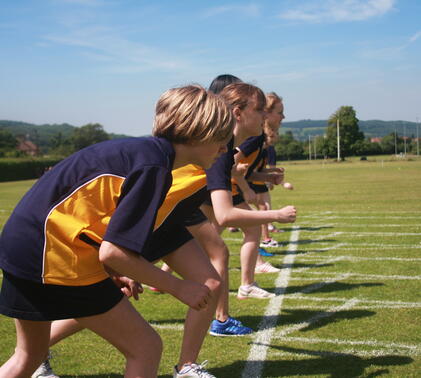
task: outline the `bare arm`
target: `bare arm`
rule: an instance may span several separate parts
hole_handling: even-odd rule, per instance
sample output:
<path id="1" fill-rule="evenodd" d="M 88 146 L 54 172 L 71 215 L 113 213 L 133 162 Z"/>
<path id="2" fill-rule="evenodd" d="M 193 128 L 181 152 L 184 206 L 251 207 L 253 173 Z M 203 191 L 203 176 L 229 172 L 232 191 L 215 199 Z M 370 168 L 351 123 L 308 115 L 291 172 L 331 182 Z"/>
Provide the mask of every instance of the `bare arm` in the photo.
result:
<path id="1" fill-rule="evenodd" d="M 270 210 L 262 211 L 241 209 L 233 206 L 231 192 L 226 190 L 213 190 L 211 193 L 212 206 L 214 211 L 215 219 L 219 226 L 225 226 L 242 227 L 253 226 L 271 222 L 291 223 L 295 221 L 296 215 L 296 209 L 292 206 L 287 206 L 278 210 Z"/>
<path id="2" fill-rule="evenodd" d="M 197 310 L 205 308 L 211 291 L 204 285 L 194 282 L 180 279 L 156 267 L 141 256 L 107 241 L 102 241 L 99 253 L 99 258 L 101 262 L 120 274 L 128 277 L 138 282 L 141 282 L 157 288 L 162 291 L 167 292 L 189 306 Z"/>
<path id="3" fill-rule="evenodd" d="M 266 168 L 261 171 L 253 171 L 249 177 L 248 178 L 249 181 L 259 181 L 268 182 L 272 184 L 279 185 L 277 184 L 283 183 L 282 182 L 284 178 L 284 169 L 282 168 Z"/>

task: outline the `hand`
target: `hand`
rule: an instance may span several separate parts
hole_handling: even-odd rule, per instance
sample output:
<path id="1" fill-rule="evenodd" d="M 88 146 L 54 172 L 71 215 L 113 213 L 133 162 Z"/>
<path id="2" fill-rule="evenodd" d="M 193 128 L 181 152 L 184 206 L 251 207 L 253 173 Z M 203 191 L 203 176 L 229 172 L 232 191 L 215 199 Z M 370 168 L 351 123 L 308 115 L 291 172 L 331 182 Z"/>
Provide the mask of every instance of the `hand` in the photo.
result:
<path id="1" fill-rule="evenodd" d="M 250 164 L 244 163 L 238 163 L 233 165 L 231 173 L 233 177 L 239 177 L 237 176 L 244 177 L 248 169 L 249 165 Z"/>
<path id="2" fill-rule="evenodd" d="M 277 221 L 281 223 L 294 223 L 296 219 L 296 208 L 293 206 L 287 206 L 283 208 L 279 210 L 278 209 L 278 213 L 279 217 Z"/>
<path id="3" fill-rule="evenodd" d="M 114 282 L 128 298 L 132 297 L 136 300 L 140 299 L 139 298 L 139 294 L 143 293 L 143 288 L 141 284 L 127 277 L 121 276 L 114 276 L 110 277 L 112 278 Z"/>
<path id="4" fill-rule="evenodd" d="M 200 310 L 206 309 L 207 305 L 211 298 L 211 294 L 210 290 L 206 285 L 200 284 L 196 282 L 187 280 L 180 280 L 179 283 L 180 287 L 176 291 L 174 295 L 182 302 L 194 309 L 199 311 Z"/>
<path id="5" fill-rule="evenodd" d="M 284 168 L 268 168 L 270 169 L 266 169 L 266 171 L 268 175 L 268 182 L 275 185 L 278 185 L 282 183 L 284 178 L 284 172 L 285 172 Z"/>

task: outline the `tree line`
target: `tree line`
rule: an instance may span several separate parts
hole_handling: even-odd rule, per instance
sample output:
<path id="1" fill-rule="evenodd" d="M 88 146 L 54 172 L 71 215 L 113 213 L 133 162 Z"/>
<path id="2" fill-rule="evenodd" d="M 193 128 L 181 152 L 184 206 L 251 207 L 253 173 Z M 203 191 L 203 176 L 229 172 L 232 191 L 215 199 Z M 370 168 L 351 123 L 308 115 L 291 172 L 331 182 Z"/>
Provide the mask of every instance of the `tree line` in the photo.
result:
<path id="1" fill-rule="evenodd" d="M 325 124 L 324 135 L 309 135 L 308 140 L 295 139 L 292 129 L 290 129 L 283 133 L 275 146 L 278 160 L 292 160 L 322 158 L 336 158 L 338 153 L 337 148 L 337 125 L 339 121 L 340 147 L 340 157 L 388 154 L 410 153 L 417 154 L 419 146 L 414 136 L 405 138 L 394 132 L 375 140 L 365 137 L 359 126 L 359 121 L 352 106 L 342 106 L 326 121 L 317 121 L 317 129 L 321 129 L 322 122 Z M 81 127 L 75 127 L 67 124 L 57 125 L 43 125 L 39 127 L 33 125 L 11 121 L 0 121 L 0 157 L 17 157 L 26 154 L 18 149 L 19 140 L 27 138 L 39 146 L 41 155 L 67 156 L 80 149 L 99 142 L 125 136 L 107 133 L 99 123 L 91 123 Z"/>

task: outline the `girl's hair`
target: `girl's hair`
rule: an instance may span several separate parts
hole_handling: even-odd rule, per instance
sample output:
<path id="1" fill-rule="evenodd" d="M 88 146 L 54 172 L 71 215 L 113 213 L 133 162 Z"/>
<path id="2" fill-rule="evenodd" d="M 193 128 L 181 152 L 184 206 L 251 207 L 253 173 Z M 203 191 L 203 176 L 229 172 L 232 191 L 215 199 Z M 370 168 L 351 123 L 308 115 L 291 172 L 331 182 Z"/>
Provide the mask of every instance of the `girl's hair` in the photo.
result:
<path id="1" fill-rule="evenodd" d="M 276 104 L 282 102 L 283 99 L 274 92 L 269 92 L 271 93 L 266 94 L 266 106 L 265 110 L 268 112 L 272 111 Z"/>
<path id="2" fill-rule="evenodd" d="M 265 109 L 267 113 L 269 113 L 273 111 L 275 107 L 278 103 L 282 103 L 282 97 L 278 96 L 275 92 L 271 92 L 266 94 L 266 105 Z M 263 126 L 263 130 L 265 134 L 269 134 L 273 131 L 268 119 L 265 119 Z"/>
<path id="3" fill-rule="evenodd" d="M 208 90 L 216 94 L 218 94 L 229 84 L 242 82 L 242 80 L 235 76 L 229 74 L 225 74 L 217 76 L 213 81 L 212 81 Z"/>
<path id="4" fill-rule="evenodd" d="M 219 94 L 224 100 L 231 108 L 238 107 L 241 109 L 245 108 L 251 100 L 255 100 L 255 110 L 264 110 L 266 106 L 266 98 L 264 94 L 261 89 L 253 85 L 246 83 L 241 82 L 228 85 Z"/>
<path id="5" fill-rule="evenodd" d="M 156 105 L 156 111 L 153 132 L 154 136 L 165 138 L 175 143 L 186 144 L 194 142 L 206 143 L 207 142 L 217 142 L 228 140 L 232 135 L 234 124 L 234 119 L 230 110 L 221 98 L 198 85 L 190 85 L 183 87 L 171 89 L 162 94 Z"/>

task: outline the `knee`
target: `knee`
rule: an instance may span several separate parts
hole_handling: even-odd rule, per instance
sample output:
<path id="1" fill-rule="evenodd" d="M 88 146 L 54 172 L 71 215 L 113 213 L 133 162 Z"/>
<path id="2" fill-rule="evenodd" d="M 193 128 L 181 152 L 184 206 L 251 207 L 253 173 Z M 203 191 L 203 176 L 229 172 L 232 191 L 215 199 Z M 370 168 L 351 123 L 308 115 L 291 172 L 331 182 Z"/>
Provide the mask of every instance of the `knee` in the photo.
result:
<path id="1" fill-rule="evenodd" d="M 222 281 L 218 274 L 218 276 L 210 277 L 205 283 L 214 295 L 219 295 L 220 292 L 222 287 Z"/>
<path id="2" fill-rule="evenodd" d="M 137 338 L 136 345 L 132 346 L 124 351 L 122 351 L 124 355 L 127 360 L 138 360 L 140 357 L 145 356 L 145 348 L 147 348 L 147 352 L 146 352 L 149 356 L 153 356 L 159 360 L 161 357 L 163 350 L 163 344 L 162 340 L 157 332 L 151 328 L 147 335 L 142 333 L 142 337 Z"/>
<path id="3" fill-rule="evenodd" d="M 243 228 L 245 242 L 246 241 L 259 240 L 261 235 L 261 227 L 260 225 L 258 226 L 249 227 L 244 229 Z"/>

